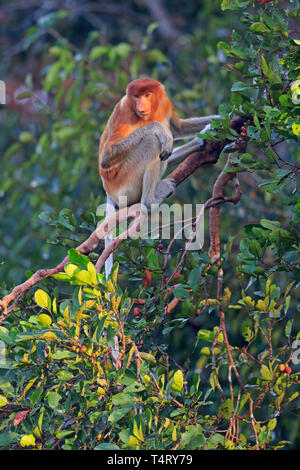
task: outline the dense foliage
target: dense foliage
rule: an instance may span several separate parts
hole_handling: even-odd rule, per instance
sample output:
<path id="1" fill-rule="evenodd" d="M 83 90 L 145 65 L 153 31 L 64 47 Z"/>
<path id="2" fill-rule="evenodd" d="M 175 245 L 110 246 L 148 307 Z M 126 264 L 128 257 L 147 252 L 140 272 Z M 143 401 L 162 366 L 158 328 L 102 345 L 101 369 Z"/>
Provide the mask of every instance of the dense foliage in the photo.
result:
<path id="1" fill-rule="evenodd" d="M 297 419 L 299 371 L 299 226 L 300 202 L 297 186 L 299 175 L 299 76 L 300 40 L 294 37 L 295 23 L 299 17 L 299 2 L 269 2 L 264 5 L 246 0 L 224 0 L 220 2 L 203 2 L 203 11 L 210 22 L 205 35 L 196 28 L 175 58 L 165 44 L 154 46 L 157 23 L 149 23 L 138 48 L 133 39 L 106 42 L 97 31 L 85 31 L 84 42 L 77 44 L 62 25 L 71 12 L 59 10 L 44 15 L 27 31 L 23 45 L 27 54 L 39 43 L 43 65 L 40 71 L 43 93 L 38 93 L 31 75 L 26 78 L 27 90 L 19 94 L 19 100 L 34 100 L 36 112 L 20 123 L 16 114 L 4 109 L 2 145 L 6 149 L 1 163 L 0 195 L 4 201 L 1 211 L 2 296 L 32 272 L 47 263 L 54 266 L 68 250 L 70 261 L 63 272 L 36 285 L 0 326 L 0 337 L 7 351 L 0 371 L 0 444 L 1 448 L 108 449 L 259 449 L 299 447 L 299 427 Z M 113 105 L 122 95 L 128 81 L 144 74 L 163 80 L 181 115 L 210 113 L 217 103 L 222 120 L 203 136 L 209 140 L 227 140 L 227 144 L 215 168 L 203 168 L 177 190 L 177 202 L 205 202 L 239 134 L 228 127 L 233 114 L 245 116 L 244 136 L 248 139 L 247 152 L 235 156 L 228 170 L 238 174 L 244 194 L 238 205 L 222 205 L 220 229 L 222 244 L 221 266 L 211 262 L 206 242 L 203 251 L 187 252 L 183 267 L 180 262 L 185 244 L 177 240 L 165 265 L 168 240 L 150 239 L 125 241 L 116 252 L 116 264 L 109 280 L 94 270 L 98 252 L 83 257 L 74 248 L 96 228 L 98 204 L 105 201 L 99 182 L 96 159 L 99 136 Z M 121 356 L 116 367 L 110 353 L 118 333 Z M 224 270 L 224 291 L 219 298 L 216 287 L 220 267 Z M 231 32 L 221 28 L 234 22 L 239 25 Z M 173 300 L 175 309 L 166 310 Z M 206 46 L 199 47 L 199 36 Z"/>

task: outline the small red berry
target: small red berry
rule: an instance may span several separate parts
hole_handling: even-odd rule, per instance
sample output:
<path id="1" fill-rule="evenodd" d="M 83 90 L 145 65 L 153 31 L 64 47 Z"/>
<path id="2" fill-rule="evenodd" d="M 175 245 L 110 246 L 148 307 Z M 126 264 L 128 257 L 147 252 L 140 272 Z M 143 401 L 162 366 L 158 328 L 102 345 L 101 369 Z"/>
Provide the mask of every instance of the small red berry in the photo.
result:
<path id="1" fill-rule="evenodd" d="M 147 287 L 150 287 L 151 286 L 151 282 L 152 276 L 150 270 L 146 269 L 145 271 L 145 275 L 142 281 Z"/>
<path id="2" fill-rule="evenodd" d="M 286 366 L 285 368 L 285 372 L 288 374 L 290 374 L 292 370 L 289 366 Z"/>
<path id="3" fill-rule="evenodd" d="M 133 314 L 136 316 L 140 316 L 140 309 L 137 307 L 136 306 L 133 310 Z"/>
<path id="4" fill-rule="evenodd" d="M 179 279 L 181 276 L 182 275 L 178 272 L 177 271 L 174 275 L 174 279 Z"/>
<path id="5" fill-rule="evenodd" d="M 161 242 L 158 246 L 158 249 L 161 250 L 165 247 L 163 245 Z"/>

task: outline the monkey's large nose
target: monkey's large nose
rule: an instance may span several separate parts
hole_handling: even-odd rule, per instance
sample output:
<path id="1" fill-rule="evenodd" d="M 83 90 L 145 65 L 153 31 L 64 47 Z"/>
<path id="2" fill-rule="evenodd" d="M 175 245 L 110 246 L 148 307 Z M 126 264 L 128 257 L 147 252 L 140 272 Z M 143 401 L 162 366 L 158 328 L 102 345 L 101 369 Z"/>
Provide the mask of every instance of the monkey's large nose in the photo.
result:
<path id="1" fill-rule="evenodd" d="M 145 107 L 142 103 L 137 106 L 137 110 L 140 114 L 144 114 L 146 111 Z"/>

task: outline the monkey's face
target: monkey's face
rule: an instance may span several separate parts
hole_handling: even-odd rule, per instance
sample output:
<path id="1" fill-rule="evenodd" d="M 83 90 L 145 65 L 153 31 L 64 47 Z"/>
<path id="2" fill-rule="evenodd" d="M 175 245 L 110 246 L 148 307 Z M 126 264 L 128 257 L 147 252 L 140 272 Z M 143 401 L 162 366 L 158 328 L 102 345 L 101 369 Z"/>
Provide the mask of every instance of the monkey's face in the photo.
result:
<path id="1" fill-rule="evenodd" d="M 152 94 L 150 91 L 143 94 L 134 94 L 132 97 L 134 109 L 135 112 L 138 116 L 139 117 L 144 120 L 148 120 L 150 118 L 152 110 Z"/>
<path id="2" fill-rule="evenodd" d="M 157 109 L 163 92 L 163 88 L 161 84 L 157 81 L 151 78 L 142 78 L 133 81 L 128 85 L 126 93 L 129 100 L 130 105 L 137 116 L 142 120 L 147 121 L 152 119 Z"/>

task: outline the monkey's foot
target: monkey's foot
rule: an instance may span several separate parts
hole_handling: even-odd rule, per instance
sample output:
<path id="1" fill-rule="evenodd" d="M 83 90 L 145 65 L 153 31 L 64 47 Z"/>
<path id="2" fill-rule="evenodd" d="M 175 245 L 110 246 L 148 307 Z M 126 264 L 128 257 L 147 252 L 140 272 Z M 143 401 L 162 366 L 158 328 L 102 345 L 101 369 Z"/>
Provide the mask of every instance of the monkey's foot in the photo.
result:
<path id="1" fill-rule="evenodd" d="M 193 145 L 195 149 L 194 151 L 201 151 L 205 145 L 205 141 L 202 139 L 198 137 L 195 137 L 191 142 Z"/>
<path id="2" fill-rule="evenodd" d="M 155 194 L 155 201 L 157 204 L 161 204 L 165 198 L 175 194 L 175 190 L 176 186 L 175 180 L 170 178 L 166 178 L 162 180 L 160 180 L 157 184 Z"/>

